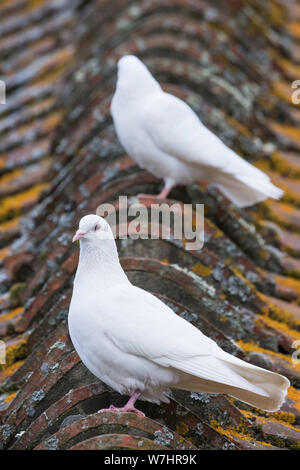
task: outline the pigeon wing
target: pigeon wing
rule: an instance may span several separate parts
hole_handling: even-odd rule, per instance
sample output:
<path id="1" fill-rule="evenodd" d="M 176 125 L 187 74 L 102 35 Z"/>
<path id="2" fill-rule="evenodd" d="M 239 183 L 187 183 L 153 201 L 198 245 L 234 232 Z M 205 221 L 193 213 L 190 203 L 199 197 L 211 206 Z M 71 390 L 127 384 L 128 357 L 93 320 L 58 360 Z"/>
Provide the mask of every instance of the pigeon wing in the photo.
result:
<path id="1" fill-rule="evenodd" d="M 244 385 L 249 389 L 251 385 L 222 362 L 223 354 L 226 360 L 228 354 L 218 347 L 214 341 L 204 335 L 195 327 L 177 315 L 161 301 L 151 294 L 134 286 L 118 286 L 113 292 L 109 292 L 109 296 L 114 295 L 114 305 L 119 305 L 120 309 L 110 308 L 107 323 L 107 335 L 113 344 L 127 354 L 132 354 L 152 361 L 164 367 L 171 367 L 178 370 L 206 380 L 223 383 L 227 385 L 240 387 Z"/>
<path id="2" fill-rule="evenodd" d="M 261 180 L 269 181 L 269 177 L 263 172 L 249 163 L 224 144 L 221 139 L 208 129 L 200 120 L 191 108 L 183 101 L 173 95 L 162 92 L 154 95 L 152 99 L 145 102 L 146 108 L 143 113 L 145 130 L 156 146 L 162 151 L 176 158 L 189 165 L 200 166 L 217 170 L 230 175 L 236 175 L 240 178 L 243 175 Z"/>
<path id="3" fill-rule="evenodd" d="M 199 118 L 187 104 L 178 98 L 168 93 L 157 93 L 153 99 L 145 104 L 146 108 L 144 124 L 146 131 L 156 146 L 162 151 L 177 158 L 185 163 L 213 167 L 220 169 L 227 167 L 231 156 L 231 151 L 219 138 L 203 125 Z"/>

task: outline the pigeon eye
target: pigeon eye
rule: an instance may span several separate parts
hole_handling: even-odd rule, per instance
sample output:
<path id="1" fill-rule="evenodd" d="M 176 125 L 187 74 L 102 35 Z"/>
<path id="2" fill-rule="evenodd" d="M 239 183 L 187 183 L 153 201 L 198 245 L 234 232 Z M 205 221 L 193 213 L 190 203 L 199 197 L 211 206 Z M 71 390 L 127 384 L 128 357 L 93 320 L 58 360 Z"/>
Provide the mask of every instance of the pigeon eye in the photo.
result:
<path id="1" fill-rule="evenodd" d="M 94 228 L 95 232 L 96 231 L 99 229 L 99 225 L 97 223 Z"/>

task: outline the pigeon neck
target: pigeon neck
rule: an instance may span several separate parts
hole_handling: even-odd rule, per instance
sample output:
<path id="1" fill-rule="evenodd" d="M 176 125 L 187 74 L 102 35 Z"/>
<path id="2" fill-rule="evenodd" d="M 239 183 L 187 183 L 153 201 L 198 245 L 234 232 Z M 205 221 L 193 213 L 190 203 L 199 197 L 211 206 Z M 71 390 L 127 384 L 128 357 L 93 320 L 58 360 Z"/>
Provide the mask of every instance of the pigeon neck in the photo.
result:
<path id="1" fill-rule="evenodd" d="M 137 73 L 135 77 L 124 75 L 118 77 L 117 85 L 117 89 L 118 99 L 122 101 L 123 100 L 126 102 L 128 98 L 133 99 L 138 99 L 145 96 L 148 92 L 152 94 L 156 92 L 161 92 L 162 90 L 159 84 L 149 72 L 142 70 L 142 73 Z"/>
<path id="2" fill-rule="evenodd" d="M 114 240 L 107 240 L 99 242 L 99 247 L 83 241 L 80 242 L 80 253 L 79 262 L 74 283 L 76 285 L 83 285 L 88 288 L 100 290 L 108 288 L 117 283 L 128 283 L 129 281 L 120 264 L 116 245 Z"/>

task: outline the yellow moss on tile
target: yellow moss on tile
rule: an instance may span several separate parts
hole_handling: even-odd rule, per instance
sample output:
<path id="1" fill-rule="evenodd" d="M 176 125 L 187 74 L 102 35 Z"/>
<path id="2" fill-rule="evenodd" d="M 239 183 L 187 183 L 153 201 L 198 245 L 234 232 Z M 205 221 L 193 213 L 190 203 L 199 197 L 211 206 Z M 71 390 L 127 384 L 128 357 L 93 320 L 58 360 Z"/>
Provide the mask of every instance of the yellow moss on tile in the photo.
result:
<path id="1" fill-rule="evenodd" d="M 287 398 L 291 399 L 294 403 L 294 407 L 300 412 L 300 390 L 295 388 L 292 386 L 290 386 L 288 390 Z"/>
<path id="2" fill-rule="evenodd" d="M 269 170 L 270 172 L 270 160 L 269 160 L 262 159 L 256 162 L 255 162 L 254 166 L 264 172 L 268 173 Z"/>
<path id="3" fill-rule="evenodd" d="M 206 277 L 210 275 L 212 270 L 212 267 L 208 267 L 200 263 L 198 263 L 193 266 L 192 271 L 198 275 L 204 277 Z"/>
<path id="4" fill-rule="evenodd" d="M 247 410 L 240 409 L 241 415 L 242 413 L 244 417 L 248 419 L 249 419 L 253 418 L 254 414 L 251 412 Z"/>
<path id="5" fill-rule="evenodd" d="M 278 187 L 284 191 L 284 194 L 281 201 L 291 204 L 297 208 L 299 207 L 300 203 L 300 193 L 297 192 L 297 190 L 291 188 L 288 181 L 284 182 L 285 183 L 276 181 L 273 177 L 273 183 Z"/>
<path id="6" fill-rule="evenodd" d="M 57 111 L 46 116 L 48 117 L 43 121 L 43 125 L 42 127 L 44 132 L 48 132 L 58 126 L 58 125 L 61 121 L 63 116 L 61 111 Z"/>
<path id="7" fill-rule="evenodd" d="M 228 317 L 226 315 L 222 314 L 219 318 L 221 322 L 227 322 L 228 321 Z"/>
<path id="8" fill-rule="evenodd" d="M 274 95 L 281 99 L 282 99 L 288 103 L 288 104 L 292 104 L 292 94 L 293 90 L 290 83 L 284 80 L 280 80 L 273 82 L 272 87 L 273 87 L 272 92 L 273 90 Z"/>
<path id="9" fill-rule="evenodd" d="M 256 417 L 256 420 L 258 424 L 266 424 L 270 422 L 279 422 L 279 420 L 278 419 L 274 419 L 274 414 L 272 414 L 267 417 L 263 417 L 259 416 Z M 280 421 L 280 424 L 284 426 L 289 429 L 299 432 L 299 427 L 294 426 L 288 421 Z"/>
<path id="10" fill-rule="evenodd" d="M 10 247 L 6 247 L 2 249 L 0 249 L 0 260 L 3 260 L 9 255 L 10 251 Z"/>
<path id="11" fill-rule="evenodd" d="M 20 221 L 20 217 L 16 217 L 3 223 L 0 223 L 0 231 L 4 232 L 7 231 L 15 229 L 18 225 Z M 1 205 L 1 201 L 0 203 Z"/>
<path id="12" fill-rule="evenodd" d="M 5 403 L 9 403 L 14 399 L 17 394 L 17 392 L 12 392 L 14 393 L 9 394 L 4 400 Z"/>
<path id="13" fill-rule="evenodd" d="M 0 371 L 4 370 L 8 367 L 19 360 L 23 359 L 27 356 L 28 352 L 28 343 L 27 339 L 23 338 L 22 338 L 14 344 L 6 346 L 6 363 L 4 364 L 0 364 Z"/>
<path id="14" fill-rule="evenodd" d="M 38 102 L 33 104 L 32 106 L 28 106 L 28 111 L 29 109 L 32 114 L 40 114 L 44 112 L 49 110 L 55 103 L 55 99 L 52 97 L 48 98 L 46 98 Z"/>
<path id="15" fill-rule="evenodd" d="M 241 278 L 244 283 L 245 284 L 251 289 L 252 293 L 256 293 L 256 289 L 254 285 L 246 278 L 237 266 L 233 265 L 232 264 L 231 269 L 235 275 L 235 276 Z"/>
<path id="16" fill-rule="evenodd" d="M 20 9 L 17 10 L 17 14 L 21 16 L 21 15 L 25 16 L 29 14 L 38 9 L 46 4 L 47 0 L 30 0 L 26 2 L 25 3 L 24 8 Z"/>
<path id="17" fill-rule="evenodd" d="M 275 420 L 280 422 L 283 424 L 289 423 L 290 424 L 294 424 L 296 420 L 296 418 L 294 414 L 289 412 L 279 411 L 274 413 L 273 412 L 272 416 Z"/>
<path id="18" fill-rule="evenodd" d="M 274 130 L 283 136 L 287 137 L 295 141 L 295 142 L 300 144 L 300 135 L 299 130 L 296 126 L 292 126 L 284 124 L 280 124 L 276 122 L 269 123 L 273 129 Z"/>
<path id="19" fill-rule="evenodd" d="M 300 442 L 299 442 L 295 444 L 291 444 L 290 447 L 291 450 L 300 450 Z"/>
<path id="20" fill-rule="evenodd" d="M 234 118 L 232 116 L 228 116 L 226 119 L 227 123 L 232 127 L 237 130 L 243 135 L 246 136 L 250 136 L 249 128 L 248 128 L 239 122 Z"/>
<path id="21" fill-rule="evenodd" d="M 59 67 L 54 68 L 56 69 L 51 70 L 45 75 L 36 77 L 32 80 L 31 85 L 28 89 L 30 93 L 31 88 L 41 88 L 47 85 L 49 85 L 59 80 L 61 75 L 64 70 L 64 69 L 63 65 Z"/>
<path id="22" fill-rule="evenodd" d="M 261 309 L 261 313 L 265 316 L 270 318 L 273 320 L 278 321 L 285 324 L 292 329 L 300 326 L 300 322 L 292 313 L 287 311 L 273 303 L 267 296 L 258 291 L 257 290 L 257 295 L 264 303 Z"/>
<path id="23" fill-rule="evenodd" d="M 275 329 L 290 336 L 292 340 L 300 340 L 300 332 L 296 330 L 289 328 L 285 323 L 274 320 L 271 318 L 267 316 L 257 315 L 255 322 L 262 320 L 262 322 Z"/>
<path id="24" fill-rule="evenodd" d="M 263 162 L 256 165 L 255 166 L 266 173 L 268 173 L 270 177 L 272 182 L 278 187 L 284 191 L 283 197 L 281 198 L 281 202 L 290 204 L 298 209 L 300 202 L 300 179 L 298 175 L 297 177 L 289 175 L 289 178 L 283 177 L 282 175 L 278 175 L 274 170 L 269 168 L 270 165 L 266 164 Z"/>
<path id="25" fill-rule="evenodd" d="M 209 424 L 213 428 L 219 433 L 226 436 L 227 437 L 231 438 L 232 437 L 237 437 L 238 439 L 250 441 L 254 441 L 254 438 L 242 425 L 235 428 L 232 426 L 226 427 L 228 428 L 224 428 L 215 420 L 211 420 Z"/>
<path id="26" fill-rule="evenodd" d="M 8 321 L 10 320 L 22 312 L 25 309 L 22 307 L 18 307 L 5 314 L 1 314 L 0 317 L 0 323 L 4 321 Z"/>
<path id="27" fill-rule="evenodd" d="M 182 436 L 184 436 L 188 433 L 189 429 L 188 425 L 186 423 L 182 422 L 180 422 L 180 423 L 176 425 L 176 432 Z"/>
<path id="28" fill-rule="evenodd" d="M 224 232 L 222 231 L 208 219 L 206 217 L 205 222 L 205 227 L 210 229 L 212 231 L 214 238 L 219 238 L 224 236 Z"/>
<path id="29" fill-rule="evenodd" d="M 290 216 L 294 216 L 297 212 L 294 206 L 286 203 L 286 202 L 275 201 L 268 199 L 263 202 L 257 205 L 255 211 L 251 214 L 254 219 L 258 227 L 262 220 L 268 220 L 275 223 L 280 227 L 287 229 L 299 234 L 300 228 L 293 220 Z"/>
<path id="30" fill-rule="evenodd" d="M 284 287 L 289 288 L 295 292 L 300 296 L 300 280 L 287 276 L 285 277 L 277 275 L 274 275 L 274 279 L 276 282 L 277 283 Z"/>
<path id="31" fill-rule="evenodd" d="M 291 80 L 294 80 L 295 78 L 300 76 L 300 66 L 295 63 L 291 62 L 289 59 L 285 58 L 282 57 L 277 55 L 276 60 L 279 65 L 283 68 L 286 73 L 288 73 Z M 295 90 L 291 88 L 293 92 Z"/>
<path id="32" fill-rule="evenodd" d="M 286 25 L 285 26 L 288 31 L 297 38 L 299 38 L 300 40 L 300 22 L 291 22 Z"/>
<path id="33" fill-rule="evenodd" d="M 20 0 L 1 0 L 0 5 L 0 13 L 3 10 L 9 8 L 7 7 L 12 8 L 14 6 L 18 6 L 16 5 L 20 3 Z"/>
<path id="34" fill-rule="evenodd" d="M 10 376 L 17 370 L 21 367 L 24 362 L 24 360 L 20 360 L 13 363 L 13 364 L 7 367 L 5 367 L 2 371 L 0 368 L 0 383 L 5 378 Z"/>
<path id="35" fill-rule="evenodd" d="M 272 1 L 268 3 L 268 14 L 270 18 L 270 22 L 271 22 L 273 27 L 276 27 L 285 26 L 285 20 L 286 10 L 284 4 L 285 3 L 281 3 Z"/>
<path id="36" fill-rule="evenodd" d="M 265 355 L 275 359 L 278 358 L 286 362 L 287 362 L 288 367 L 300 372 L 300 364 L 294 364 L 291 356 L 276 352 L 265 349 L 257 345 L 256 343 L 252 342 L 247 343 L 241 340 L 239 340 L 234 342 L 245 352 L 260 352 L 265 354 Z"/>
<path id="37" fill-rule="evenodd" d="M 22 173 L 22 171 L 19 167 L 19 169 L 17 169 L 0 177 L 0 185 L 9 183 L 14 180 L 20 177 Z"/>
<path id="38" fill-rule="evenodd" d="M 22 207 L 26 204 L 32 202 L 38 198 L 42 190 L 44 190 L 48 185 L 48 183 L 40 183 L 21 193 L 11 196 L 4 198 L 0 201 L 0 221 L 4 221 L 7 216 L 12 214 L 16 216 L 20 215 Z"/>
<path id="39" fill-rule="evenodd" d="M 294 414 L 290 412 L 281 411 L 269 413 L 261 410 L 257 410 L 255 413 L 247 410 L 240 410 L 243 415 L 248 419 L 257 419 L 259 415 L 260 419 L 264 418 L 262 417 L 267 417 L 266 422 L 271 420 L 275 420 L 285 425 L 286 423 L 293 424 L 296 420 L 296 418 Z"/>
<path id="40" fill-rule="evenodd" d="M 293 166 L 289 161 L 288 163 L 284 157 L 285 156 L 281 156 L 280 152 L 274 152 L 272 155 L 271 160 L 272 166 L 279 174 L 284 175 L 290 176 L 296 178 L 300 178 L 300 165 L 299 167 L 295 165 Z M 299 68 L 299 75 L 300 73 L 300 66 Z"/>
<path id="41" fill-rule="evenodd" d="M 252 435 L 249 432 L 244 426 L 239 426 L 236 428 L 230 426 L 225 429 L 221 427 L 217 421 L 213 420 L 209 423 L 215 430 L 221 434 L 225 435 L 226 437 L 234 439 L 235 438 L 242 440 L 245 440 L 251 443 L 261 445 L 261 446 L 272 447 L 272 444 L 269 442 L 258 440 Z M 258 425 L 259 424 L 263 424 L 271 421 L 278 422 L 279 420 L 268 418 L 258 416 L 251 412 L 243 410 L 240 410 L 243 415 L 247 418 L 255 418 Z M 291 417 L 286 415 L 290 415 L 296 418 L 290 413 L 283 413 L 280 415 L 284 415 L 286 421 L 280 421 L 280 424 L 290 429 L 294 430 L 299 431 L 299 428 L 294 427 L 290 422 Z M 285 447 L 285 443 L 283 439 L 279 442 L 273 442 L 280 447 Z"/>

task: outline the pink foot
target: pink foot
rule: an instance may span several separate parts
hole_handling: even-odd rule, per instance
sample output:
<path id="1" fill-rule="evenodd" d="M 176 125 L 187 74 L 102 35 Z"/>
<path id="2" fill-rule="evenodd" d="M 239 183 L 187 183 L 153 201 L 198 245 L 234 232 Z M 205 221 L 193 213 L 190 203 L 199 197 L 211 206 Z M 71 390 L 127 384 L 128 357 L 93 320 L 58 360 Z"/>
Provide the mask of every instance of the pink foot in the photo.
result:
<path id="1" fill-rule="evenodd" d="M 108 408 L 99 410 L 99 413 L 115 411 L 116 412 L 132 412 L 136 413 L 139 417 L 145 417 L 145 414 L 141 411 L 137 409 L 133 406 L 127 406 L 127 403 L 124 407 L 120 408 L 115 407 L 114 405 L 110 405 L 110 407 Z"/>
<path id="2" fill-rule="evenodd" d="M 158 195 L 148 194 L 144 193 L 140 193 L 139 192 L 138 197 L 143 198 L 149 198 L 158 199 Z"/>
<path id="3" fill-rule="evenodd" d="M 165 187 L 161 192 L 161 193 L 157 195 L 149 194 L 143 194 L 145 193 L 138 194 L 139 197 L 146 198 L 153 198 L 158 200 L 167 198 L 167 197 L 170 192 L 172 188 L 169 188 Z"/>
<path id="4" fill-rule="evenodd" d="M 113 405 L 112 405 L 108 408 L 99 410 L 100 413 L 105 412 L 109 412 L 113 411 L 118 412 L 132 412 L 136 413 L 139 417 L 145 417 L 145 414 L 139 410 L 134 407 L 134 405 L 136 401 L 140 395 L 140 392 L 134 392 L 127 403 L 122 407 L 118 408 Z"/>

